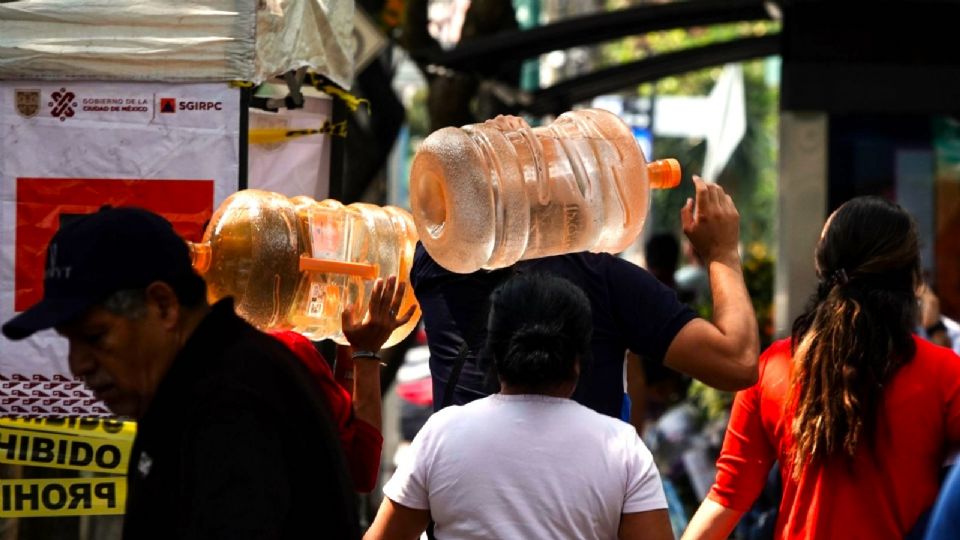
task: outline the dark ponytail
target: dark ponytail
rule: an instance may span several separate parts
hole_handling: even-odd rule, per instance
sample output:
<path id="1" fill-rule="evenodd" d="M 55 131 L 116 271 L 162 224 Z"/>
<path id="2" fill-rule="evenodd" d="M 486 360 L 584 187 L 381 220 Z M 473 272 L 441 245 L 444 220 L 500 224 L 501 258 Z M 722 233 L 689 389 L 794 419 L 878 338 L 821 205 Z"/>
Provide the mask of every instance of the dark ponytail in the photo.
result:
<path id="1" fill-rule="evenodd" d="M 898 206 L 877 197 L 860 197 L 845 203 L 831 217 L 817 248 L 816 259 L 820 283 L 805 312 L 795 320 L 793 327 L 793 380 L 790 403 L 793 409 L 792 434 L 794 438 L 792 473 L 796 479 L 808 464 L 839 454 L 852 457 L 861 444 L 873 445 L 877 414 L 884 387 L 900 367 L 912 359 L 916 349 L 911 335 L 917 316 L 916 288 L 919 283 L 919 251 L 915 225 L 910 215 Z"/>
<path id="2" fill-rule="evenodd" d="M 559 383 L 575 380 L 577 376 L 577 361 L 584 362 L 589 358 L 592 321 L 589 301 L 581 290 L 567 280 L 555 276 L 532 274 L 519 274 L 501 285 L 492 295 L 487 339 L 483 355 L 488 362 L 492 361 L 501 380 L 513 386 L 527 389 L 534 393 Z"/>

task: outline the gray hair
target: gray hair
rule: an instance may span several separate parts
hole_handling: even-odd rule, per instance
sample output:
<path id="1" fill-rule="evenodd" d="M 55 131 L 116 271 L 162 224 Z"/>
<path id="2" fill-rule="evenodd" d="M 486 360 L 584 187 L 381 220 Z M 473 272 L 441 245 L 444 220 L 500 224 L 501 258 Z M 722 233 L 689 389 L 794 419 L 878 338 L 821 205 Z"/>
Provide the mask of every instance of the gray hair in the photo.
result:
<path id="1" fill-rule="evenodd" d="M 141 289 L 127 289 L 114 292 L 102 302 L 102 306 L 108 311 L 116 315 L 131 319 L 137 319 L 143 317 L 146 312 L 146 297 L 145 290 Z"/>

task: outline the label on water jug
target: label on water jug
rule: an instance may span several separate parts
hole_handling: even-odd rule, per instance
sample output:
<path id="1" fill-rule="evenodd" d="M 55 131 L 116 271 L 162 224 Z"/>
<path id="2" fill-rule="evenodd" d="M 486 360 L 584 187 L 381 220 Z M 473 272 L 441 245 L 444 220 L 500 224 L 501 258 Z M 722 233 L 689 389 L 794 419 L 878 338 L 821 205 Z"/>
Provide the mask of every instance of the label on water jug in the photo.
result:
<path id="1" fill-rule="evenodd" d="M 339 289 L 335 284 L 319 282 L 314 282 L 310 284 L 310 295 L 307 302 L 306 315 L 312 318 L 320 318 L 324 316 L 324 313 L 334 313 L 339 302 Z"/>
<path id="2" fill-rule="evenodd" d="M 332 209 L 312 209 L 309 215 L 310 237 L 313 257 L 318 259 L 339 260 L 345 260 L 343 237 L 345 225 L 342 212 Z"/>

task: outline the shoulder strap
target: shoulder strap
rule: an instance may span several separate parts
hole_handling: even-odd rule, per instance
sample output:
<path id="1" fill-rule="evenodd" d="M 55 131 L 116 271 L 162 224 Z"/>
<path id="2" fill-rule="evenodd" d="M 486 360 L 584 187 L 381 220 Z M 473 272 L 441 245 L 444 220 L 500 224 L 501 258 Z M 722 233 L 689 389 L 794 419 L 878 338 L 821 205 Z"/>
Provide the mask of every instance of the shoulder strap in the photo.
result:
<path id="1" fill-rule="evenodd" d="M 460 347 L 452 369 L 444 390 L 440 409 L 444 408 L 452 404 L 456 387 L 468 354 L 470 350 L 470 343 L 479 337 L 481 331 L 485 328 L 491 306 L 489 293 L 472 322 L 468 332 L 463 335 L 463 342 Z M 502 272 L 498 279 L 493 280 L 490 293 L 517 272 L 517 264 L 508 271 Z"/>
<path id="2" fill-rule="evenodd" d="M 456 385 L 459 379 L 466 357 L 469 348 L 465 340 L 459 350 L 452 370 L 445 386 L 440 409 L 445 408 L 452 404 L 453 397 Z"/>
<path id="3" fill-rule="evenodd" d="M 447 382 L 444 389 L 443 397 L 441 403 L 441 409 L 451 405 L 454 397 L 455 390 L 468 354 L 470 350 L 469 344 L 473 338 L 477 337 L 484 326 L 489 313 L 490 305 L 489 297 L 483 304 L 481 308 L 476 315 L 470 327 L 469 332 L 463 336 L 463 341 L 459 349 Z"/>

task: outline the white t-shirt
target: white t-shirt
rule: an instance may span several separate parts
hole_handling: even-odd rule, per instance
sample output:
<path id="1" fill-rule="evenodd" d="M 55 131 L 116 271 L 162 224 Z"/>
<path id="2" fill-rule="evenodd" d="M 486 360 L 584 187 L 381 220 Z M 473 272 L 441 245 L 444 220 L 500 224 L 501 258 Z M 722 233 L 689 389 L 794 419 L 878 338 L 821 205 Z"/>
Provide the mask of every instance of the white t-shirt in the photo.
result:
<path id="1" fill-rule="evenodd" d="M 414 509 L 429 509 L 436 524 L 434 532 L 438 540 L 503 538 L 510 539 L 559 538 L 616 539 L 622 514 L 667 508 L 659 476 L 650 453 L 630 425 L 595 412 L 571 400 L 538 395 L 509 395 L 495 394 L 463 406 L 451 406 L 433 415 L 414 439 L 411 448 L 412 458 L 401 464 L 382 492 L 394 502 Z"/>

